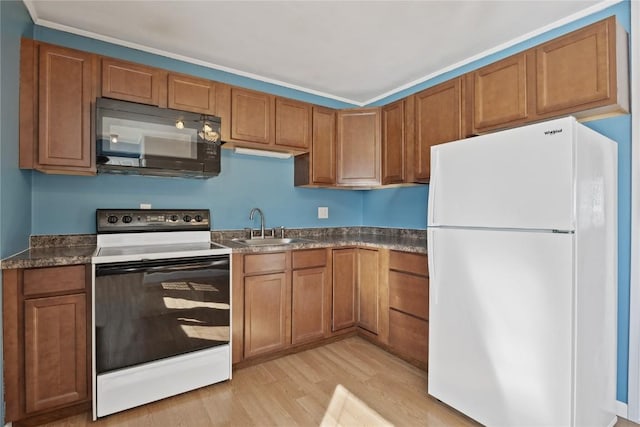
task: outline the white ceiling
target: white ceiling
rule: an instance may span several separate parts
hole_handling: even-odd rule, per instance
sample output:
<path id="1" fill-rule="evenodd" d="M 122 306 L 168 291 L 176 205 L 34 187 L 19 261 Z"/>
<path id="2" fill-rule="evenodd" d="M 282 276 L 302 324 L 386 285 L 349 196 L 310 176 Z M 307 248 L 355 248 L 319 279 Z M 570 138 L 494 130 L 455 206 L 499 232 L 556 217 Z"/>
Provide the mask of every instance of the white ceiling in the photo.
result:
<path id="1" fill-rule="evenodd" d="M 453 66 L 457 66 L 613 4 L 620 0 L 553 0 L 496 1 L 480 0 L 456 1 L 180 1 L 56 0 L 24 0 L 36 24 L 63 30 L 239 74 L 359 105 L 364 105 L 442 73 Z"/>

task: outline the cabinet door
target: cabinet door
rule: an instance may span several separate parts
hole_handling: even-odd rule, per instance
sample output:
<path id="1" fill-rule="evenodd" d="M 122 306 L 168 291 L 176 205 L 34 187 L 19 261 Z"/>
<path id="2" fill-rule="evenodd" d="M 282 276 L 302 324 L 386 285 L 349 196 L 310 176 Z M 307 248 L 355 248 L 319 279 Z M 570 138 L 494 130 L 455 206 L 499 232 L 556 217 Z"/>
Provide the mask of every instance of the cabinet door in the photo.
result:
<path id="1" fill-rule="evenodd" d="M 73 170 L 88 172 L 95 171 L 94 148 L 92 142 L 91 105 L 94 94 L 95 55 L 50 45 L 41 45 L 39 56 L 39 109 L 38 162 L 44 169 Z"/>
<path id="2" fill-rule="evenodd" d="M 168 74 L 168 108 L 194 112 L 210 115 L 216 115 L 216 87 L 215 83 L 209 80 L 176 74 Z"/>
<path id="3" fill-rule="evenodd" d="M 27 413 L 41 410 L 86 399 L 88 395 L 87 360 L 87 326 L 86 293 L 26 300 L 24 304 L 25 328 L 25 401 Z"/>
<path id="4" fill-rule="evenodd" d="M 358 326 L 377 334 L 378 330 L 379 310 L 378 311 L 379 299 L 379 258 L 377 250 L 362 249 L 358 249 Z"/>
<path id="5" fill-rule="evenodd" d="M 312 139 L 312 153 L 311 157 L 312 181 L 315 184 L 328 184 L 333 185 L 336 181 L 336 174 L 335 170 L 336 160 L 335 150 L 336 140 L 336 114 L 335 110 L 319 107 L 313 107 L 313 115 L 312 126 L 313 130 Z"/>
<path id="6" fill-rule="evenodd" d="M 246 358 L 286 348 L 290 339 L 289 332 L 289 322 L 288 283 L 285 273 L 272 274 L 248 277 L 244 279 L 244 298 L 245 304 L 244 311 L 244 354 Z"/>
<path id="7" fill-rule="evenodd" d="M 251 142 L 263 144 L 270 144 L 273 139 L 272 133 L 273 129 L 273 124 L 272 126 L 274 97 L 265 93 L 237 88 L 231 88 L 231 138 L 235 140 Z"/>
<path id="8" fill-rule="evenodd" d="M 298 270 L 294 270 L 292 274 L 292 343 L 295 344 L 324 337 L 326 330 L 325 325 L 327 325 L 326 318 L 327 315 L 325 295 L 327 295 L 328 286 L 325 267 L 315 268 Z"/>
<path id="9" fill-rule="evenodd" d="M 526 51 L 484 67 L 472 73 L 472 77 L 474 89 L 473 96 L 473 131 L 476 133 L 525 121 L 529 116 L 528 95 L 533 95 L 528 89 L 527 84 L 529 69 L 533 64 L 531 51 Z M 533 78 L 532 74 L 529 79 Z"/>
<path id="10" fill-rule="evenodd" d="M 107 58 L 102 58 L 102 96 L 110 98 L 158 106 L 162 104 L 166 105 L 166 98 L 161 104 L 160 93 L 163 86 L 166 90 L 166 74 L 163 70 L 138 64 Z M 162 91 L 166 96 L 166 92 Z"/>
<path id="11" fill-rule="evenodd" d="M 376 108 L 363 109 L 343 110 L 337 113 L 337 185 L 360 186 L 379 185 L 381 181 L 381 153 L 380 130 L 380 109 Z"/>
<path id="12" fill-rule="evenodd" d="M 419 362 L 422 366 L 426 367 L 428 360 L 428 321 L 420 319 L 398 311 L 394 309 L 389 309 L 389 343 L 392 348 L 401 354 L 414 360 Z"/>
<path id="13" fill-rule="evenodd" d="M 356 321 L 356 312 L 355 308 L 356 296 L 357 264 L 357 249 L 349 248 L 351 249 L 338 249 L 332 251 L 333 263 L 333 277 L 332 328 L 333 331 L 349 327 L 354 326 Z"/>
<path id="14" fill-rule="evenodd" d="M 416 182 L 428 183 L 430 179 L 430 152 L 433 145 L 452 141 L 462 138 L 464 121 L 463 108 L 463 78 L 456 78 L 423 91 L 415 95 L 415 140 L 414 163 L 414 178 Z"/>
<path id="15" fill-rule="evenodd" d="M 404 99 L 383 107 L 381 111 L 382 117 L 382 184 L 404 183 L 405 178 L 405 101 Z"/>
<path id="16" fill-rule="evenodd" d="M 281 146 L 292 147 L 297 149 L 308 150 L 311 144 L 312 132 L 312 110 L 311 105 L 306 103 L 283 98 L 276 98 L 275 103 L 275 145 Z"/>
<path id="17" fill-rule="evenodd" d="M 537 114 L 570 112 L 585 108 L 585 104 L 608 100 L 612 95 L 615 99 L 615 67 L 616 63 L 615 54 L 615 21 L 613 17 L 544 44 L 536 48 Z"/>

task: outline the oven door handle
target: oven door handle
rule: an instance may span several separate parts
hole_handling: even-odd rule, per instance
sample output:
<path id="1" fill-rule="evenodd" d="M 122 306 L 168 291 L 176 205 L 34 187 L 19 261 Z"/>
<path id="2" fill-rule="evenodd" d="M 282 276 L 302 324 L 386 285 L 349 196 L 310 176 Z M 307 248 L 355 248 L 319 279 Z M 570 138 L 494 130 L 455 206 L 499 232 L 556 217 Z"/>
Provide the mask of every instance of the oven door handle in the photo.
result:
<path id="1" fill-rule="evenodd" d="M 139 264 L 128 266 L 101 266 L 96 272 L 97 275 L 108 275 L 123 274 L 141 272 L 177 271 L 182 271 L 203 268 L 222 266 L 228 266 L 229 262 L 228 259 L 217 260 L 204 262 L 176 265 L 154 266 L 152 267 Z"/>

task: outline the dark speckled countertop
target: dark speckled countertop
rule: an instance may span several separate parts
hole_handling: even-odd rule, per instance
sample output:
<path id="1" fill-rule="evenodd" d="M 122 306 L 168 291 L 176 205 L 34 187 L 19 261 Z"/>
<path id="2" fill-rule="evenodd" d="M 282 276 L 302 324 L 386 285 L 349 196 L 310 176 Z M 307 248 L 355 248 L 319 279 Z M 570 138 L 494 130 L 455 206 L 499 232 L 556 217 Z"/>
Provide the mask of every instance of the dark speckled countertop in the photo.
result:
<path id="1" fill-rule="evenodd" d="M 230 239 L 246 237 L 242 230 L 216 231 L 211 232 L 213 242 L 226 246 L 232 249 L 234 253 L 250 253 L 305 249 L 354 246 L 391 249 L 401 251 L 426 254 L 426 230 L 421 230 L 369 227 L 350 227 L 340 228 L 286 229 L 286 237 L 303 238 L 309 241 L 286 245 L 274 245 L 255 247 L 249 247 L 233 241 Z M 63 235 L 61 236 L 32 236 L 30 240 L 30 248 L 1 261 L 1 269 L 29 268 L 58 266 L 90 263 L 96 248 L 96 235 Z"/>

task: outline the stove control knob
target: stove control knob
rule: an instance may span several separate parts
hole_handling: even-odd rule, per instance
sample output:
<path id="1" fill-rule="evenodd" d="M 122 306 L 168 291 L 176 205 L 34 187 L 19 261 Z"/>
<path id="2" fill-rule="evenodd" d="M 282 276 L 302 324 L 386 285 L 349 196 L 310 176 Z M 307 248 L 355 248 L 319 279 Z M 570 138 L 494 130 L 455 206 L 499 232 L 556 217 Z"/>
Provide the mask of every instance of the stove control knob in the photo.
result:
<path id="1" fill-rule="evenodd" d="M 176 214 L 170 216 L 170 220 L 173 222 L 175 222 L 179 219 L 178 215 L 174 215 Z"/>
<path id="2" fill-rule="evenodd" d="M 196 215 L 195 218 L 196 222 L 202 222 L 203 218 L 201 215 Z"/>
<path id="3" fill-rule="evenodd" d="M 127 215 L 124 215 L 122 219 L 123 223 L 127 223 L 127 224 L 132 222 L 132 217 Z"/>
<path id="4" fill-rule="evenodd" d="M 114 224 L 118 222 L 118 217 L 114 215 L 109 215 L 107 219 L 107 222 L 111 224 Z"/>
<path id="5" fill-rule="evenodd" d="M 183 217 L 183 221 L 189 223 L 191 222 L 192 218 L 190 215 L 186 215 Z"/>

